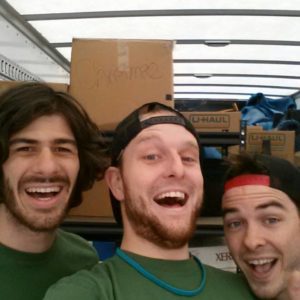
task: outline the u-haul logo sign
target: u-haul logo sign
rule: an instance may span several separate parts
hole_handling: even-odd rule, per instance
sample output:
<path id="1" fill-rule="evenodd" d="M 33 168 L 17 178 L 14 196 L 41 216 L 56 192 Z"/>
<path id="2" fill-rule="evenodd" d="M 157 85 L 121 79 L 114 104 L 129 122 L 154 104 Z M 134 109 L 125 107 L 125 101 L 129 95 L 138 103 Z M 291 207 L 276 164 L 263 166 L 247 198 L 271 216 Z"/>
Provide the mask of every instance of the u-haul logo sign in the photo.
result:
<path id="1" fill-rule="evenodd" d="M 189 114 L 189 119 L 193 124 L 196 128 L 228 128 L 230 125 L 230 116 L 222 114 L 216 114 L 212 115 L 206 114 Z"/>
<path id="2" fill-rule="evenodd" d="M 249 133 L 248 136 L 248 143 L 253 145 L 256 144 L 261 144 L 263 140 L 270 140 L 272 145 L 276 145 L 281 146 L 285 145 L 286 141 L 286 136 L 283 134 L 273 133 L 275 134 L 261 133 Z"/>

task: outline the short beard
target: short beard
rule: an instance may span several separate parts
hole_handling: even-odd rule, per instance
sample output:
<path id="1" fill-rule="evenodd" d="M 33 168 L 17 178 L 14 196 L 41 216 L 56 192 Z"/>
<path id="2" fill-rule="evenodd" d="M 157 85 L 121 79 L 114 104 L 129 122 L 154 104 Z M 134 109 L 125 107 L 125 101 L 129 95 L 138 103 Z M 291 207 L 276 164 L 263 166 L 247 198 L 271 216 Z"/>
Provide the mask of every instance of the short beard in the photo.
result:
<path id="1" fill-rule="evenodd" d="M 131 223 L 132 227 L 136 234 L 157 245 L 164 248 L 169 249 L 178 249 L 186 245 L 193 236 L 196 228 L 196 222 L 199 215 L 200 203 L 196 206 L 192 212 L 189 222 L 184 228 L 175 229 L 175 227 L 166 226 L 163 221 L 162 223 L 157 216 L 149 214 L 143 202 L 141 201 L 137 204 L 131 200 L 128 189 L 124 185 L 125 193 L 125 202 L 124 200 L 125 211 L 129 221 Z"/>
<path id="2" fill-rule="evenodd" d="M 54 215 L 51 211 L 43 213 L 42 217 L 34 215 L 25 215 L 19 207 L 12 189 L 11 189 L 8 181 L 4 182 L 3 197 L 3 203 L 6 207 L 11 216 L 17 224 L 19 224 L 33 232 L 40 233 L 47 233 L 55 231 L 63 221 L 68 211 L 68 207 L 66 207 L 62 210 Z"/>

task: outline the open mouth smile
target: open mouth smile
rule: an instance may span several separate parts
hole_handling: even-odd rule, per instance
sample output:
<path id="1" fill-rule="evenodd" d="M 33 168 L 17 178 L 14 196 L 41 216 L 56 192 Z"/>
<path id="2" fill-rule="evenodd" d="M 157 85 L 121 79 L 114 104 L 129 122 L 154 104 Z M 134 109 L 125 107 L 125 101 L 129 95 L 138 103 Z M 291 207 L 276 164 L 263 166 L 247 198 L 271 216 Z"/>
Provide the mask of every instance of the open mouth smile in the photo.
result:
<path id="1" fill-rule="evenodd" d="M 41 200 L 47 200 L 56 196 L 61 192 L 63 188 L 60 186 L 53 186 L 51 187 L 32 187 L 25 189 L 27 195 L 33 198 Z"/>
<path id="2" fill-rule="evenodd" d="M 180 191 L 168 191 L 155 196 L 154 201 L 159 205 L 166 207 L 181 207 L 185 205 L 188 199 L 188 195 Z"/>
<path id="3" fill-rule="evenodd" d="M 255 259 L 247 261 L 248 265 L 254 273 L 256 277 L 265 277 L 269 275 L 275 265 L 277 261 L 277 259 L 275 258 L 264 258 L 260 259 Z"/>

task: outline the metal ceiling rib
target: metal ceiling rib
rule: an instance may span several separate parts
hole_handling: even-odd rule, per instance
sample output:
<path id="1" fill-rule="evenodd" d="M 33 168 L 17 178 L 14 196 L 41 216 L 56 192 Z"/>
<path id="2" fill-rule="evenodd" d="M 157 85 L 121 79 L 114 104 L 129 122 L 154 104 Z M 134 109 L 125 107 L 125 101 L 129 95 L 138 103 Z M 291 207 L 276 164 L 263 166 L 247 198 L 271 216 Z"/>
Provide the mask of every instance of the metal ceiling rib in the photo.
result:
<path id="1" fill-rule="evenodd" d="M 215 77 L 253 77 L 270 78 L 295 79 L 300 79 L 300 76 L 279 75 L 269 75 L 251 74 L 237 74 L 213 73 L 209 75 L 211 75 Z M 194 78 L 195 74 L 193 73 L 178 73 L 174 74 L 175 77 L 184 76 L 182 77 L 189 76 L 193 76 Z"/>
<path id="2" fill-rule="evenodd" d="M 59 65 L 69 72 L 70 70 L 70 65 L 66 58 L 61 55 L 57 50 L 50 45 L 46 38 L 41 35 L 36 29 L 27 22 L 24 22 L 24 20 L 17 12 L 17 11 L 4 1 L 2 1 L 0 7 L 0 14 L 11 24 L 15 27 L 30 40 L 37 45 L 50 57 Z"/>
<path id="3" fill-rule="evenodd" d="M 205 84 L 201 83 L 193 84 L 186 83 L 182 84 L 176 83 L 178 84 L 174 84 L 174 86 L 216 86 L 220 87 L 224 86 L 235 87 L 235 86 L 242 87 L 252 87 L 269 88 L 274 88 L 274 86 L 269 85 L 259 85 L 241 84 Z M 279 86 L 275 86 L 276 88 L 285 89 L 296 90 L 300 87 L 295 87 Z"/>
<path id="4" fill-rule="evenodd" d="M 232 40 L 231 38 L 230 43 L 232 45 L 236 44 L 237 45 L 272 45 L 281 46 L 279 45 L 286 46 L 300 46 L 300 41 L 276 41 L 256 40 Z M 176 40 L 176 44 L 181 45 L 189 45 L 202 44 L 206 44 L 210 42 L 213 43 L 214 40 L 207 40 L 192 39 L 182 40 L 178 39 L 180 40 Z M 63 47 L 71 47 L 73 43 L 69 42 L 53 42 L 55 43 L 49 43 L 54 47 L 58 47 L 56 48 Z"/>
<path id="5" fill-rule="evenodd" d="M 73 0 L 71 5 L 67 8 L 60 9 L 57 1 L 48 0 L 46 4 L 37 7 L 38 1 L 31 0 L 36 5 L 31 8 L 16 0 L 11 0 L 16 10 L 21 9 L 20 15 L 10 7 L 4 0 L 0 5 L 13 12 L 14 23 L 23 25 L 26 34 L 34 33 L 33 40 L 39 37 L 36 42 L 42 44 L 43 50 L 60 65 L 68 68 L 71 50 L 71 41 L 73 37 L 96 38 L 124 38 L 171 39 L 175 41 L 174 54 L 174 84 L 175 98 L 182 99 L 183 95 L 189 95 L 201 98 L 222 98 L 226 95 L 240 99 L 247 99 L 254 93 L 264 91 L 266 96 L 275 98 L 291 95 L 298 95 L 300 87 L 300 17 L 300 7 L 296 0 L 276 1 L 236 1 L 222 0 L 217 3 L 208 1 L 191 1 L 187 3 L 179 1 L 127 1 L 81 1 Z M 61 0 L 65 5 L 68 1 Z"/>
<path id="6" fill-rule="evenodd" d="M 105 18 L 137 17 L 154 17 L 165 16 L 163 17 L 172 16 L 215 16 L 219 15 L 224 16 L 266 16 L 289 17 L 300 17 L 300 11 L 295 10 L 269 10 L 249 9 L 245 10 L 239 9 L 171 9 L 169 10 L 138 10 L 116 11 L 101 11 L 90 12 L 68 13 L 60 13 L 38 14 L 24 14 L 23 16 L 27 21 L 48 20 L 71 19 Z"/>
<path id="7" fill-rule="evenodd" d="M 253 64 L 269 64 L 294 65 L 299 65 L 300 61 L 288 61 L 268 60 L 247 60 L 229 59 L 174 59 L 173 62 L 176 63 L 234 63 Z"/>

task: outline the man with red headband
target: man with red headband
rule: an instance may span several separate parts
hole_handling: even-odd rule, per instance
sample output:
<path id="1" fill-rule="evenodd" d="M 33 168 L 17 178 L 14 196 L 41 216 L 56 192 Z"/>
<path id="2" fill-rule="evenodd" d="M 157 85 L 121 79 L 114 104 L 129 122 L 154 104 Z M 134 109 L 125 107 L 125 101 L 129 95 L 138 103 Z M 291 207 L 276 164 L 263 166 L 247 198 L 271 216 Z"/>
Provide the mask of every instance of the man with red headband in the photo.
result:
<path id="1" fill-rule="evenodd" d="M 300 268 L 300 217 L 299 213 L 300 197 L 300 170 L 286 160 L 264 155 L 251 155 L 242 154 L 234 158 L 226 177 L 222 205 L 224 220 L 225 237 L 232 255 L 238 266 L 245 275 L 253 292 L 262 299 L 272 299 L 283 300 L 300 299 L 291 295 L 298 293 L 295 281 L 299 283 L 295 274 Z M 293 282 L 291 279 L 293 273 Z"/>

